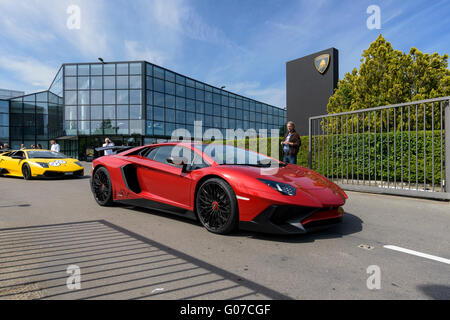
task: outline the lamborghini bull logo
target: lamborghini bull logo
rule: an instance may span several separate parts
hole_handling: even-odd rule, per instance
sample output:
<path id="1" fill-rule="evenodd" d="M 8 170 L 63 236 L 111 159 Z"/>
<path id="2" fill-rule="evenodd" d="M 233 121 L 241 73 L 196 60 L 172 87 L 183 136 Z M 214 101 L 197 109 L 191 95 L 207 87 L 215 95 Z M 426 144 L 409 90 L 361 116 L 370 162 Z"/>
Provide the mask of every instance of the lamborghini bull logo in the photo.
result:
<path id="1" fill-rule="evenodd" d="M 324 74 L 327 69 L 329 65 L 330 59 L 330 55 L 328 54 L 324 54 L 319 56 L 314 59 L 314 63 L 315 67 L 319 73 Z"/>

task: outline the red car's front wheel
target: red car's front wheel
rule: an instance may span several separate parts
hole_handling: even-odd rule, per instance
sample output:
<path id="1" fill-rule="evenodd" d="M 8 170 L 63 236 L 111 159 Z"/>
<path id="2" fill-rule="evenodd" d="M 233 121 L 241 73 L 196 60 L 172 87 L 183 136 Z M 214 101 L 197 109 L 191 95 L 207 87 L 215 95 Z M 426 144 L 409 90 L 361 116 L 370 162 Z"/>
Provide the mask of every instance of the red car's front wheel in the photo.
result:
<path id="1" fill-rule="evenodd" d="M 94 197 L 97 203 L 102 206 L 109 206 L 113 204 L 112 185 L 109 173 L 107 169 L 102 166 L 95 171 L 91 181 L 91 186 Z"/>
<path id="2" fill-rule="evenodd" d="M 238 208 L 235 193 L 229 184 L 223 180 L 218 178 L 211 178 L 202 183 L 197 192 L 196 199 L 196 209 L 199 220 L 206 229 L 211 232 L 221 234 L 227 234 L 236 229 L 238 222 Z"/>

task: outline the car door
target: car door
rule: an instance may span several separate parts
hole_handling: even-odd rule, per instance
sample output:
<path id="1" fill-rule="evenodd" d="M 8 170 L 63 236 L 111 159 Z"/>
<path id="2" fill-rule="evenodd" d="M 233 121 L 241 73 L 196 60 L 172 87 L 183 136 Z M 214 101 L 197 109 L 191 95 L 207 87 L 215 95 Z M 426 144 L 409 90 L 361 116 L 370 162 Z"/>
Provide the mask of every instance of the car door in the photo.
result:
<path id="1" fill-rule="evenodd" d="M 2 171 L 4 173 L 9 172 L 8 167 L 8 163 L 10 159 L 10 157 L 9 156 L 14 152 L 6 152 L 0 155 L 0 171 Z"/>
<path id="2" fill-rule="evenodd" d="M 171 164 L 166 160 L 172 156 L 183 156 L 183 149 L 189 157 L 188 160 L 191 161 L 194 152 L 184 147 L 177 147 L 173 145 L 166 145 L 153 148 L 152 147 L 140 162 L 141 164 L 138 168 L 138 177 L 140 185 L 143 191 L 148 193 L 155 201 L 161 202 L 170 205 L 187 209 L 190 209 L 190 191 L 192 180 L 190 172 L 183 172 L 182 166 Z"/>
<path id="3" fill-rule="evenodd" d="M 6 156 L 3 157 L 4 160 L 0 162 L 0 167 L 4 168 L 5 169 L 12 175 L 22 175 L 21 169 L 23 160 L 25 159 L 25 152 L 20 150 L 11 153 Z M 22 159 L 14 159 L 15 155 L 16 156 L 22 157 Z"/>

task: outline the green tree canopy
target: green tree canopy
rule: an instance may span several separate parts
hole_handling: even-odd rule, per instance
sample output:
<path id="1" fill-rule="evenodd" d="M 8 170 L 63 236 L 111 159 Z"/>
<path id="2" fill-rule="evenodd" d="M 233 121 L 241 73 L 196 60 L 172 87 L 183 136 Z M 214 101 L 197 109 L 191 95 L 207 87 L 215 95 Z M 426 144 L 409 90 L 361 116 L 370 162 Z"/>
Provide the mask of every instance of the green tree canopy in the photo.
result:
<path id="1" fill-rule="evenodd" d="M 380 34 L 369 48 L 363 52 L 359 72 L 355 67 L 351 73 L 346 73 L 343 79 L 338 82 L 338 87 L 329 101 L 327 108 L 328 113 L 337 113 L 413 101 L 446 96 L 450 96 L 450 70 L 448 70 L 448 54 L 441 56 L 437 53 L 430 54 L 424 53 L 413 47 L 408 53 L 393 49 L 392 45 Z"/>

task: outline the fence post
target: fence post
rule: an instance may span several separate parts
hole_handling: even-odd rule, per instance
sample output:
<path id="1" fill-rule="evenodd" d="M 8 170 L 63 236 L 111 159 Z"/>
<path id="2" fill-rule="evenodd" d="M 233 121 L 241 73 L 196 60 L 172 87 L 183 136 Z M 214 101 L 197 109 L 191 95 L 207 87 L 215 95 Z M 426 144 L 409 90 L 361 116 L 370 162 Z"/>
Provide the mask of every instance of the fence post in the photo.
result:
<path id="1" fill-rule="evenodd" d="M 449 187 L 450 181 L 450 100 L 449 100 L 445 102 L 444 103 L 444 117 L 445 139 L 445 183 L 444 188 L 445 186 L 445 192 L 450 193 L 450 185 Z"/>
<path id="2" fill-rule="evenodd" d="M 309 168 L 312 169 L 312 120 L 313 119 L 309 118 L 309 141 L 308 152 L 308 156 Z"/>

